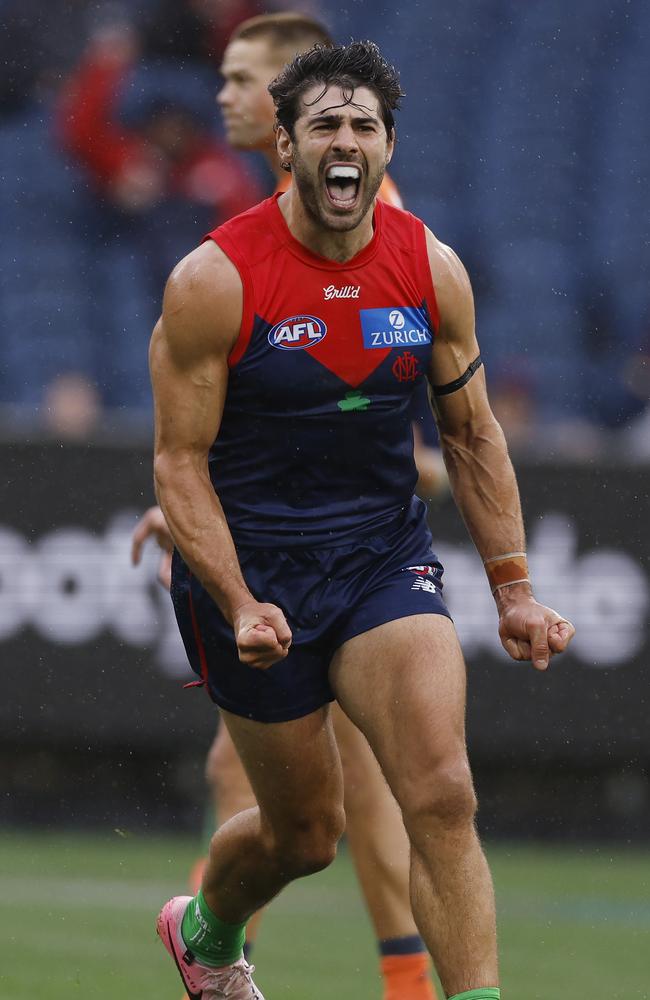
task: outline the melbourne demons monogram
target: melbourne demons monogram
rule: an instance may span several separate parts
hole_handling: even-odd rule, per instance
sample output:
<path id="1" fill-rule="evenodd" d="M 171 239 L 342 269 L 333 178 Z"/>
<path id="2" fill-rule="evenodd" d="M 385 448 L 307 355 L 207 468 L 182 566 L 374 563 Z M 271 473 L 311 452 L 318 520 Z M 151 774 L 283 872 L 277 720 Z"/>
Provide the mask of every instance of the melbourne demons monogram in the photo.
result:
<path id="1" fill-rule="evenodd" d="M 416 380 L 420 372 L 419 363 L 418 358 L 409 351 L 406 351 L 397 357 L 392 366 L 391 370 L 396 379 L 400 382 L 412 382 Z"/>

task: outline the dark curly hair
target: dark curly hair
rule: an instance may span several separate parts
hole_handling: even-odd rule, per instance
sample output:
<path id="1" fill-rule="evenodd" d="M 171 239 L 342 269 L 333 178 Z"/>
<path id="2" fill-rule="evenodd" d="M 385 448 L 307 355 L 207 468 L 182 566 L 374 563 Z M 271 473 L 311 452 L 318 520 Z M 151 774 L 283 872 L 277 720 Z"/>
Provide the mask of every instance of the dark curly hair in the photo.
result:
<path id="1" fill-rule="evenodd" d="M 275 103 L 277 125 L 284 127 L 293 139 L 294 126 L 299 114 L 300 100 L 305 91 L 315 84 L 322 83 L 324 89 L 332 85 L 340 86 L 348 103 L 352 100 L 354 89 L 361 86 L 369 87 L 379 98 L 381 116 L 389 136 L 394 126 L 393 111 L 398 108 L 402 95 L 398 72 L 381 54 L 376 44 L 370 41 L 360 41 L 329 48 L 317 45 L 295 57 L 270 84 L 268 89 Z"/>

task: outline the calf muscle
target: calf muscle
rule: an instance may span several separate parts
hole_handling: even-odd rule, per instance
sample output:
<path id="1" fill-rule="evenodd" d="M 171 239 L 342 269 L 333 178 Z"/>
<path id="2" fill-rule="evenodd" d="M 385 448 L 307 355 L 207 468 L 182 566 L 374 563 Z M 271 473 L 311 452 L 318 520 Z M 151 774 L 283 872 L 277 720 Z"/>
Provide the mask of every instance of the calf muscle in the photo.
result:
<path id="1" fill-rule="evenodd" d="M 261 724 L 224 712 L 223 717 L 250 781 L 258 806 L 236 816 L 220 828 L 212 838 L 208 871 L 203 889 L 208 906 L 222 919 L 230 923 L 242 922 L 271 899 L 292 880 L 322 869 L 333 860 L 344 825 L 342 780 L 340 763 L 327 708 L 300 719 L 280 724 Z"/>

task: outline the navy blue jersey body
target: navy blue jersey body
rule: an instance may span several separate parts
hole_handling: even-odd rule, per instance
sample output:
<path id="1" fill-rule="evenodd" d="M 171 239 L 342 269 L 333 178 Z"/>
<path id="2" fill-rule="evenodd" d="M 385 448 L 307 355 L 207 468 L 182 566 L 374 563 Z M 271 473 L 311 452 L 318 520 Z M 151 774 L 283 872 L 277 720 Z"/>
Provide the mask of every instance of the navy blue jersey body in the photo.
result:
<path id="1" fill-rule="evenodd" d="M 221 428 L 210 455 L 210 473 L 235 539 L 246 544 L 328 546 L 375 530 L 407 508 L 421 503 L 412 497 L 417 477 L 413 457 L 411 397 L 427 375 L 437 323 L 437 308 L 427 258 L 423 224 L 407 212 L 377 202 L 373 239 L 355 258 L 342 265 L 314 255 L 293 238 L 274 197 L 209 234 L 237 266 L 244 286 L 244 313 L 240 337 L 230 359 L 230 377 Z"/>

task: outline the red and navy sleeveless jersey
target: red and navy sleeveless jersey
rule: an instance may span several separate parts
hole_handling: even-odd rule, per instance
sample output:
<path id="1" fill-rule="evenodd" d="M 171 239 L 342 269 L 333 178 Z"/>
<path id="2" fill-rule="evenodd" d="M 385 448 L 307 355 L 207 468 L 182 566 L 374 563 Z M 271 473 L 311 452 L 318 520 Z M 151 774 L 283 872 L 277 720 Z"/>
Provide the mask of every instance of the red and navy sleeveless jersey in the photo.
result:
<path id="1" fill-rule="evenodd" d="M 423 224 L 408 212 L 376 201 L 373 238 L 353 259 L 341 264 L 312 253 L 292 235 L 280 210 L 277 194 L 208 234 L 237 267 L 243 286 L 243 314 L 240 334 L 229 358 L 229 383 L 220 431 L 209 455 L 210 474 L 237 544 L 281 547 L 334 546 L 377 531 L 385 524 L 420 504 L 413 495 L 417 474 L 414 462 L 410 406 L 413 392 L 426 376 L 439 317 L 429 266 Z"/>

